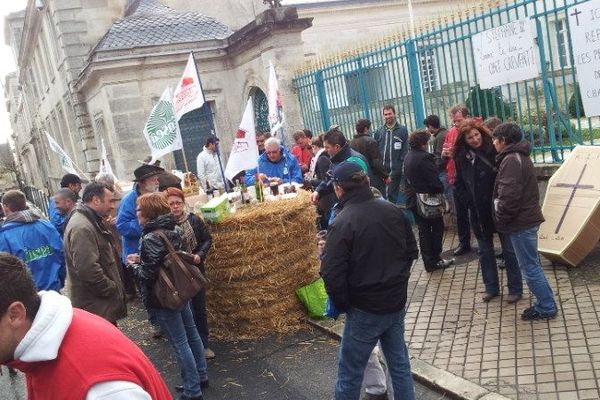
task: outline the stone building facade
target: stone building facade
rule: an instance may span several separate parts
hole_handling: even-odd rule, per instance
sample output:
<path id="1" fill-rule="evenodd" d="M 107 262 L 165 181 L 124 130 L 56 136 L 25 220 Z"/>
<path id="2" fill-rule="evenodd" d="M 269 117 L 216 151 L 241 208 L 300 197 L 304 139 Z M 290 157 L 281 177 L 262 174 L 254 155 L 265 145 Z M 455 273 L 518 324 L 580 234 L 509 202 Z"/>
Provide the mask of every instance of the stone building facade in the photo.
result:
<path id="1" fill-rule="evenodd" d="M 195 159 L 211 129 L 203 115 L 207 111 L 213 114 L 216 134 L 221 138 L 223 153 L 227 154 L 248 97 L 254 95 L 258 116 L 266 105 L 267 77 L 269 60 L 276 66 L 286 117 L 288 135 L 302 125 L 297 97 L 292 84 L 294 73 L 309 58 L 336 51 L 398 29 L 398 24 L 406 24 L 409 19 L 405 1 L 389 0 L 347 0 L 269 9 L 259 0 L 29 0 L 26 10 L 6 17 L 5 41 L 13 48 L 18 67 L 17 75 L 7 78 L 5 93 L 8 101 L 16 151 L 25 183 L 54 192 L 63 173 L 56 156 L 49 150 L 44 131 L 50 133 L 89 178 L 99 169 L 99 144 L 103 138 L 116 176 L 124 180 L 132 180 L 132 171 L 147 154 L 148 150 L 142 132 L 149 113 L 167 85 L 175 86 L 185 66 L 189 52 L 194 53 L 208 104 L 205 110 L 188 113 L 180 122 L 189 169 L 195 172 Z M 437 0 L 413 0 L 415 16 L 422 17 L 450 9 L 450 3 Z M 165 159 L 166 166 L 185 169 L 180 151 Z M 257 125 L 264 126 L 265 120 L 258 117 Z"/>

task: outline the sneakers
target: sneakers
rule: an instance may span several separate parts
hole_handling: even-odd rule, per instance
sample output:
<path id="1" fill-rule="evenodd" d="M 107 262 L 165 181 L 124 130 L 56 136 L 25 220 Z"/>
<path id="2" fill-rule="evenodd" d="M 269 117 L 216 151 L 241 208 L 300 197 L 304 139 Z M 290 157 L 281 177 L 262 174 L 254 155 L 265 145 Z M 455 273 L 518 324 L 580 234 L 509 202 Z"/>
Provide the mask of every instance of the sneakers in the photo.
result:
<path id="1" fill-rule="evenodd" d="M 442 259 L 436 263 L 433 267 L 429 267 L 425 266 L 425 270 L 428 272 L 433 272 L 437 270 L 445 269 L 449 267 L 454 264 L 455 260 L 454 259 L 448 260 Z"/>
<path id="2" fill-rule="evenodd" d="M 498 293 L 493 294 L 486 292 L 485 292 L 482 297 L 482 301 L 486 303 L 490 302 L 492 299 L 498 296 Z"/>
<path id="3" fill-rule="evenodd" d="M 466 246 L 460 245 L 460 246 L 456 248 L 453 252 L 454 255 L 456 256 L 460 256 L 468 253 L 471 252 L 471 248 L 470 246 Z"/>
<path id="4" fill-rule="evenodd" d="M 204 350 L 205 354 L 205 358 L 208 360 L 209 359 L 214 359 L 215 357 L 215 353 L 209 348 L 205 348 Z"/>
<path id="5" fill-rule="evenodd" d="M 524 310 L 521 316 L 521 319 L 525 321 L 551 319 L 555 317 L 557 313 L 557 311 L 556 311 L 549 313 L 544 313 L 540 312 L 533 307 L 531 307 Z"/>
<path id="6" fill-rule="evenodd" d="M 521 299 L 522 295 L 520 294 L 509 294 L 506 298 L 507 303 L 509 304 L 513 304 L 517 302 Z"/>

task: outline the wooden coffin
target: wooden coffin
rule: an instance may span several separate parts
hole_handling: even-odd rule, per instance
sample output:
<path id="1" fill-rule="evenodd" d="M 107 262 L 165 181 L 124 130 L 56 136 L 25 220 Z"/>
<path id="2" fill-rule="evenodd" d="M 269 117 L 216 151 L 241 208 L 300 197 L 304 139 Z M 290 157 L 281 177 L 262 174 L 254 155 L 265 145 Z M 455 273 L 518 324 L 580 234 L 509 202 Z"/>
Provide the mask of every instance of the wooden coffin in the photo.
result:
<path id="1" fill-rule="evenodd" d="M 590 252 L 600 239 L 600 147 L 594 146 L 577 146 L 558 170 L 554 173 L 549 182 L 542 209 L 546 221 L 540 226 L 539 235 L 539 252 L 550 260 L 576 267 Z"/>

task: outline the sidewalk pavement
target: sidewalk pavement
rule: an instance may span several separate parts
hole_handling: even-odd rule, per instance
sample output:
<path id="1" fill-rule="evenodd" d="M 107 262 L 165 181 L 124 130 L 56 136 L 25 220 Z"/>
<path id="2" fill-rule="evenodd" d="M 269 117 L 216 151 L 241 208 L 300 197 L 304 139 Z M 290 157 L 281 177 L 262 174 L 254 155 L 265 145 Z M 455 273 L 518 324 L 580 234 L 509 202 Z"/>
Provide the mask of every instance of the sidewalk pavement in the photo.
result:
<path id="1" fill-rule="evenodd" d="M 600 247 L 597 246 L 579 267 L 573 268 L 553 264 L 541 257 L 544 270 L 556 297 L 559 312 L 555 319 L 547 321 L 521 321 L 521 311 L 530 306 L 531 296 L 524 283 L 524 297 L 515 305 L 509 305 L 503 298 L 508 295 L 505 272 L 501 271 L 502 295 L 485 304 L 481 299 L 484 288 L 475 251 L 457 258 L 455 267 L 427 274 L 420 258 L 413 268 L 409 283 L 405 337 L 411 354 L 413 375 L 462 399 L 494 399 L 543 400 L 600 399 Z M 343 320 L 312 321 L 338 337 L 343 327 Z M 451 258 L 451 250 L 457 246 L 458 239 L 453 231 L 447 231 L 444 240 L 444 258 Z"/>

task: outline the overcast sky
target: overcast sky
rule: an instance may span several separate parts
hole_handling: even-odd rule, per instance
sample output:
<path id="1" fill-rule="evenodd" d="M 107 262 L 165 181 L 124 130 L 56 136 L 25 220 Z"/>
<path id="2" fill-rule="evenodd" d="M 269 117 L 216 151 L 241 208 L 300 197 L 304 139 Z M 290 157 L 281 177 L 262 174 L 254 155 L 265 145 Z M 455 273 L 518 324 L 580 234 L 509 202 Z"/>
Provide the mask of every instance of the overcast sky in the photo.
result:
<path id="1" fill-rule="evenodd" d="M 0 111 L 0 143 L 6 142 L 11 133 L 9 118 L 6 109 L 4 95 L 4 89 L 5 77 L 7 74 L 16 70 L 13 54 L 11 48 L 5 44 L 4 33 L 4 20 L 5 16 L 12 12 L 24 9 L 28 0 L 0 0 L 0 14 L 2 17 L 0 20 L 0 33 L 2 36 L 0 47 L 0 61 L 0 76 L 2 80 L 2 87 Z M 284 0 L 282 4 L 289 4 L 321 2 L 327 0 Z"/>

